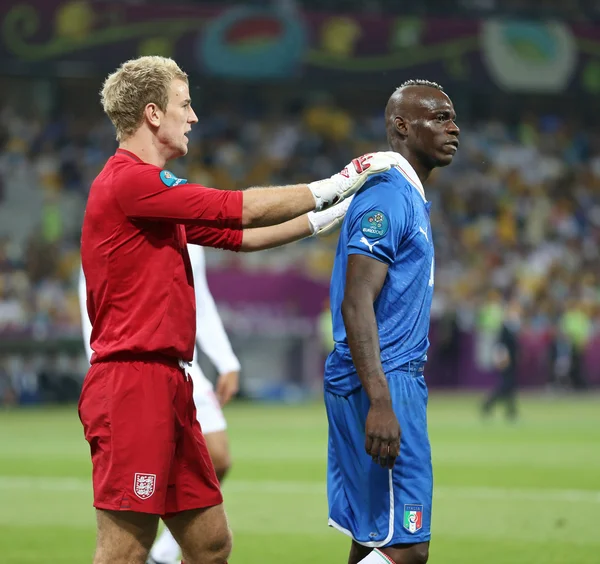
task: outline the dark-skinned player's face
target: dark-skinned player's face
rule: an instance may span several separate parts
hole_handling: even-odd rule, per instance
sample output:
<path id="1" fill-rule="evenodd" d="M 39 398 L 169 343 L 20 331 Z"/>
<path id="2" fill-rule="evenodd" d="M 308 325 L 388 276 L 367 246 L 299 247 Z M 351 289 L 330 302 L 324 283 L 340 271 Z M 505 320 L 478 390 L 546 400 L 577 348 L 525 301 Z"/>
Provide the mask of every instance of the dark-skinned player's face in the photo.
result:
<path id="1" fill-rule="evenodd" d="M 460 131 L 455 122 L 456 116 L 452 102 L 444 92 L 433 90 L 430 96 L 421 98 L 414 108 L 412 117 L 409 121 L 409 128 L 407 144 L 413 153 L 430 169 L 446 166 L 451 163 L 459 145 L 458 139 Z"/>

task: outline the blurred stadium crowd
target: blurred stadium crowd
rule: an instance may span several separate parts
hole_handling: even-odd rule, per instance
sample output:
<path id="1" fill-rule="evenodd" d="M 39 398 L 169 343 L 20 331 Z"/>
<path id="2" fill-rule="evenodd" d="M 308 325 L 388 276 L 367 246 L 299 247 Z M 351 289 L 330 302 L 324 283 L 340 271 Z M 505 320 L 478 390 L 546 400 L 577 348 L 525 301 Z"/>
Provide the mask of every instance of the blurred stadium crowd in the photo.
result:
<path id="1" fill-rule="evenodd" d="M 491 115 L 482 120 L 459 117 L 462 145 L 453 166 L 436 172 L 426 191 L 432 203 L 432 221 L 436 251 L 436 291 L 433 315 L 438 318 L 453 313 L 460 328 L 494 336 L 502 325 L 505 302 L 517 297 L 523 311 L 520 330 L 545 334 L 554 351 L 584 351 L 600 328 L 600 133 L 576 119 L 545 112 L 526 112 L 509 120 Z M 90 182 L 116 147 L 111 125 L 90 102 L 85 112 L 59 111 L 47 117 L 15 102 L 0 107 L 0 335 L 17 334 L 77 336 L 80 328 L 76 287 L 79 265 L 80 225 Z M 285 102 L 275 103 L 257 94 L 224 101 L 215 91 L 195 104 L 200 121 L 192 132 L 190 155 L 172 171 L 195 182 L 224 189 L 269 184 L 291 183 L 329 176 L 355 155 L 386 148 L 381 99 L 356 106 L 322 93 L 288 97 Z M 220 251 L 208 254 L 211 268 L 234 264 L 246 269 L 300 269 L 309 276 L 328 280 L 337 237 L 324 241 L 308 240 L 288 248 L 242 256 Z"/>

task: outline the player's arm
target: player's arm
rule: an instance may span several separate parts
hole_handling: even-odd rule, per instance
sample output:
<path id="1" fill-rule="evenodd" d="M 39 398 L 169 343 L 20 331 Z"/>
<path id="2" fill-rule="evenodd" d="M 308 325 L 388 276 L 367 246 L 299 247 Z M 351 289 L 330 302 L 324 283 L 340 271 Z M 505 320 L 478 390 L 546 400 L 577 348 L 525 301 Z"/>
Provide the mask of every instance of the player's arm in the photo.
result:
<path id="1" fill-rule="evenodd" d="M 378 328 L 375 314 L 374 303 L 380 292 L 388 272 L 388 264 L 361 254 L 350 254 L 348 259 L 344 297 L 342 304 L 342 315 L 346 329 L 348 342 L 354 365 L 364 389 L 373 405 L 382 404 L 392 404 L 386 377 L 381 364 Z"/>
<path id="2" fill-rule="evenodd" d="M 245 191 L 224 191 L 185 182 L 181 179 L 175 179 L 183 183 L 169 187 L 163 184 L 160 175 L 162 171 L 158 168 L 141 165 L 144 169 L 131 182 L 128 186 L 116 190 L 118 200 L 122 210 L 129 218 L 165 221 L 200 227 L 215 227 L 237 229 L 266 226 L 284 222 L 314 209 L 316 204 L 308 185 L 282 186 L 263 188 L 251 188 Z"/>
<path id="3" fill-rule="evenodd" d="M 201 350 L 209 357 L 219 374 L 215 391 L 221 405 L 225 405 L 239 390 L 239 379 L 240 363 L 233 351 L 212 295 L 209 289 L 206 277 L 204 250 L 200 247 L 190 249 L 196 298 L 196 339 Z"/>
<path id="4" fill-rule="evenodd" d="M 252 188 L 245 191 L 220 191 L 194 184 L 188 184 L 186 180 L 175 178 L 172 174 L 150 165 L 139 163 L 122 170 L 115 187 L 115 195 L 124 213 L 131 218 L 160 220 L 199 226 L 239 228 L 246 227 L 262 227 L 283 223 L 310 211 L 325 209 L 355 193 L 364 183 L 370 175 L 387 170 L 397 162 L 397 153 L 375 153 L 354 160 L 341 172 L 327 179 L 303 185 L 283 186 L 264 188 Z"/>
<path id="5" fill-rule="evenodd" d="M 385 467 L 392 468 L 399 453 L 400 439 L 400 428 L 393 408 L 386 377 L 381 364 L 378 328 L 374 308 L 374 303 L 380 292 L 388 272 L 388 264 L 361 254 L 351 254 L 348 258 L 345 292 L 342 304 L 342 315 L 346 330 L 349 347 L 357 373 L 370 402 L 370 407 L 366 422 L 365 433 L 366 437 L 365 448 L 375 462 Z"/>
<path id="6" fill-rule="evenodd" d="M 92 327 L 87 309 L 87 295 L 86 282 L 83 270 L 83 268 L 80 268 L 78 287 L 78 293 L 82 328 L 82 332 L 84 344 L 88 361 L 91 361 L 91 359 L 93 352 L 90 346 Z"/>
<path id="7" fill-rule="evenodd" d="M 336 230 L 341 224 L 352 199 L 352 196 L 339 204 L 320 212 L 311 212 L 278 225 L 260 228 L 237 230 L 227 230 L 223 232 L 190 226 L 186 228 L 187 238 L 189 243 L 206 246 L 210 246 L 245 252 L 252 252 L 277 247 L 314 235 L 326 235 Z"/>
<path id="8" fill-rule="evenodd" d="M 243 230 L 241 249 L 242 252 L 251 252 L 278 247 L 310 236 L 312 233 L 309 222 L 307 218 L 307 213 L 303 215 L 278 225 L 266 227 Z"/>
<path id="9" fill-rule="evenodd" d="M 306 237 L 311 234 L 309 224 L 305 215 L 276 226 L 260 228 L 238 230 L 226 228 L 186 226 L 187 243 L 241 252 L 252 252 L 277 247 Z"/>
<path id="10" fill-rule="evenodd" d="M 375 463 L 392 468 L 399 453 L 400 439 L 400 427 L 394 411 L 387 381 L 380 359 L 379 333 L 375 310 L 375 303 L 387 278 L 389 265 L 394 263 L 406 224 L 406 208 L 402 191 L 398 191 L 390 177 L 386 174 L 372 180 L 351 207 L 345 221 L 348 237 L 347 247 L 348 255 L 343 299 L 341 309 L 349 347 L 355 369 L 370 402 L 370 406 L 365 425 L 365 449 Z"/>
<path id="11" fill-rule="evenodd" d="M 246 190 L 243 195 L 243 227 L 262 227 L 282 224 L 311 211 L 322 211 L 348 198 L 357 192 L 371 176 L 388 170 L 393 166 L 399 163 L 398 154 L 393 152 L 381 152 L 364 155 L 352 160 L 341 172 L 329 178 L 304 185 Z M 287 242 L 307 236 L 299 234 L 307 225 L 302 221 L 286 227 L 287 236 L 291 238 Z M 266 243 L 262 248 L 277 246 L 277 244 Z"/>

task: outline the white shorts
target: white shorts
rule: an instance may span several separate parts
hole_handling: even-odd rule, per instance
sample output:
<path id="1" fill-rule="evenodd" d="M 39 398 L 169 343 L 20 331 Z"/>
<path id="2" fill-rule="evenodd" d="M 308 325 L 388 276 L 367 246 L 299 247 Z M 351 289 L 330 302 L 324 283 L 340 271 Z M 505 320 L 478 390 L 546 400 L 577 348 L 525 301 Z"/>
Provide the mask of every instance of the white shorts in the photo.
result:
<path id="1" fill-rule="evenodd" d="M 197 412 L 197 420 L 199 421 L 203 434 L 208 434 L 223 431 L 228 427 L 219 402 L 214 392 L 213 385 L 204 375 L 197 361 L 195 359 L 187 369 L 188 374 L 192 377 L 194 388 L 194 392 L 193 397 Z"/>

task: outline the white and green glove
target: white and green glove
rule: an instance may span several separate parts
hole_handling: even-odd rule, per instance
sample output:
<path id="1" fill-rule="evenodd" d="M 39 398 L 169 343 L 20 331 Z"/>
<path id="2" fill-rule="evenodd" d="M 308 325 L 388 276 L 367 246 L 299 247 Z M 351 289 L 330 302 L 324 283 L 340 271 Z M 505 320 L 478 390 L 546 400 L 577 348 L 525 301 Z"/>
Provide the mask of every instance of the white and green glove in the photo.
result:
<path id="1" fill-rule="evenodd" d="M 313 236 L 325 236 L 330 234 L 337 230 L 342 224 L 347 211 L 354 197 L 353 195 L 342 202 L 322 211 L 316 212 L 310 212 L 307 214 L 309 223 Z"/>
<path id="2" fill-rule="evenodd" d="M 356 193 L 364 184 L 369 176 L 383 172 L 400 163 L 400 154 L 393 152 L 382 152 L 370 153 L 354 159 L 340 172 L 326 179 L 313 182 L 307 185 L 315 198 L 315 211 L 320 211 L 328 208 L 342 201 Z"/>

